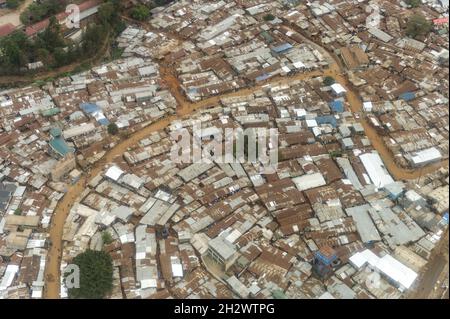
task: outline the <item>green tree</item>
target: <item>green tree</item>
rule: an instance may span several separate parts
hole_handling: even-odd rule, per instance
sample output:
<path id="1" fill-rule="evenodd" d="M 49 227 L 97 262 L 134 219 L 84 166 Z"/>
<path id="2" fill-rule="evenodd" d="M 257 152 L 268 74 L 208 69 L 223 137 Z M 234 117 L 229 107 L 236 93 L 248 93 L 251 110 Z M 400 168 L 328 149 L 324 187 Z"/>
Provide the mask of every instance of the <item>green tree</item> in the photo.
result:
<path id="1" fill-rule="evenodd" d="M 107 127 L 107 129 L 108 133 L 112 135 L 116 135 L 118 132 L 118 126 L 114 123 L 110 123 Z"/>
<path id="2" fill-rule="evenodd" d="M 91 56 L 95 54 L 99 49 L 103 42 L 99 40 L 106 38 L 106 26 L 94 24 L 90 24 L 86 29 L 83 35 L 82 42 L 82 52 L 87 56 Z"/>
<path id="3" fill-rule="evenodd" d="M 36 51 L 36 57 L 38 61 L 42 61 L 45 65 L 51 65 L 53 62 L 53 58 L 48 50 L 44 48 L 38 48 Z"/>
<path id="4" fill-rule="evenodd" d="M 72 263 L 78 266 L 80 270 L 80 288 L 69 288 L 68 293 L 70 298 L 95 299 L 102 299 L 112 290 L 113 274 L 113 267 L 111 255 L 103 251 L 96 251 L 88 249 L 74 258 Z"/>
<path id="5" fill-rule="evenodd" d="M 115 34 L 122 32 L 126 28 L 126 24 L 122 21 L 120 17 L 120 13 L 122 10 L 122 6 L 120 0 L 109 0 L 104 3 L 100 6 L 98 14 L 100 23 L 105 26 L 108 25 L 113 30 Z"/>
<path id="6" fill-rule="evenodd" d="M 47 28 L 43 32 L 38 35 L 36 42 L 37 47 L 46 49 L 50 52 L 54 52 L 58 48 L 65 46 L 64 40 L 61 35 L 61 28 L 55 17 L 51 17 L 49 20 L 49 24 Z"/>
<path id="7" fill-rule="evenodd" d="M 110 233 L 111 232 L 105 231 L 103 232 L 102 233 L 102 239 L 104 244 L 107 245 L 113 242 L 113 239 Z"/>
<path id="8" fill-rule="evenodd" d="M 335 83 L 335 79 L 332 77 L 328 76 L 323 80 L 323 83 L 325 86 L 329 86 Z"/>
<path id="9" fill-rule="evenodd" d="M 168 4 L 174 1 L 172 0 L 154 0 L 154 4 L 157 6 L 163 6 Z"/>
<path id="10" fill-rule="evenodd" d="M 26 35 L 21 31 L 15 31 L 7 37 L 0 39 L 0 61 L 4 68 L 12 68 L 19 69 L 25 66 L 28 62 L 28 58 L 27 54 L 30 47 L 30 43 Z"/>
<path id="11" fill-rule="evenodd" d="M 432 29 L 432 25 L 423 15 L 419 14 L 415 14 L 410 17 L 407 23 L 406 28 L 406 33 L 409 37 L 414 38 L 421 35 L 425 35 L 429 33 Z"/>
<path id="12" fill-rule="evenodd" d="M 109 1 L 104 3 L 99 7 L 98 13 L 99 19 L 102 24 L 110 23 L 114 20 L 117 13 L 114 4 Z"/>
<path id="13" fill-rule="evenodd" d="M 65 6 L 69 2 L 66 0 L 41 0 L 41 1 L 30 4 L 26 10 L 21 14 L 20 19 L 23 24 L 27 25 L 41 21 L 48 17 L 49 17 L 63 11 Z"/>
<path id="14" fill-rule="evenodd" d="M 22 214 L 22 210 L 19 208 L 18 208 L 14 211 L 14 215 L 20 216 Z"/>
<path id="15" fill-rule="evenodd" d="M 273 21 L 275 18 L 276 17 L 272 14 L 268 14 L 264 16 L 264 20 L 267 21 Z"/>
<path id="16" fill-rule="evenodd" d="M 138 5 L 134 7 L 133 8 L 130 13 L 131 17 L 134 19 L 141 21 L 147 20 L 150 16 L 150 11 L 148 7 L 144 5 Z"/>
<path id="17" fill-rule="evenodd" d="M 7 8 L 14 9 L 18 7 L 20 3 L 20 1 L 18 0 L 7 0 L 6 3 Z"/>
<path id="18" fill-rule="evenodd" d="M 421 0 L 408 0 L 407 3 L 407 4 L 413 8 L 419 7 L 422 3 Z"/>
<path id="19" fill-rule="evenodd" d="M 64 65 L 70 62 L 69 59 L 67 52 L 63 49 L 63 48 L 59 47 L 55 49 L 53 53 L 54 61 L 54 65 L 55 67 L 59 67 Z"/>

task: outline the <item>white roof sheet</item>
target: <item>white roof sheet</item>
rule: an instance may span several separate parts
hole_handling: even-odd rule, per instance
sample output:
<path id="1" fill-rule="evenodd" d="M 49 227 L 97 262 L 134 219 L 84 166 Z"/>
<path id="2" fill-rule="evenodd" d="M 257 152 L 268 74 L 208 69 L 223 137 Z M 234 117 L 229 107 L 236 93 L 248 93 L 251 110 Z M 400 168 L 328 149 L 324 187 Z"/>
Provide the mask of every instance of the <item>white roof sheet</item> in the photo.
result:
<path id="1" fill-rule="evenodd" d="M 119 167 L 115 166 L 112 166 L 106 171 L 105 176 L 115 181 L 117 181 L 124 172 Z"/>
<path id="2" fill-rule="evenodd" d="M 155 279 L 144 279 L 146 280 L 141 280 L 141 287 L 142 289 L 151 288 L 156 288 L 157 286 L 157 280 Z"/>
<path id="3" fill-rule="evenodd" d="M 75 126 L 63 131 L 63 135 L 66 139 L 74 137 L 88 133 L 96 129 L 94 124 L 92 123 L 84 123 L 77 126 Z"/>
<path id="4" fill-rule="evenodd" d="M 292 180 L 296 185 L 297 188 L 301 191 L 321 186 L 326 185 L 326 182 L 321 173 L 314 173 L 312 174 L 306 174 L 292 179 Z"/>
<path id="5" fill-rule="evenodd" d="M 371 102 L 364 102 L 363 105 L 364 110 L 369 112 L 372 111 L 373 107 L 373 103 Z"/>
<path id="6" fill-rule="evenodd" d="M 306 123 L 308 127 L 314 127 L 318 126 L 317 121 L 314 119 L 308 119 L 310 120 L 306 120 Z"/>
<path id="7" fill-rule="evenodd" d="M 380 157 L 377 153 L 366 153 L 359 156 L 372 182 L 376 187 L 381 188 L 388 184 L 395 182 L 387 171 Z"/>
<path id="8" fill-rule="evenodd" d="M 402 286 L 407 289 L 411 287 L 416 278 L 417 278 L 418 274 L 388 254 L 381 258 L 377 256 L 370 250 L 366 249 L 366 250 L 357 253 L 350 257 L 350 261 L 355 267 L 359 269 L 367 263 L 374 269 L 379 271 L 388 277 Z"/>
<path id="9" fill-rule="evenodd" d="M 298 69 L 305 68 L 306 66 L 303 62 L 299 61 L 294 63 L 293 62 L 293 66 Z"/>
<path id="10" fill-rule="evenodd" d="M 436 160 L 437 160 L 443 157 L 442 156 L 438 149 L 434 147 L 427 149 L 414 153 L 416 154 L 412 156 L 412 159 L 413 163 L 418 164 L 425 163 Z"/>
<path id="11" fill-rule="evenodd" d="M 331 87 L 335 94 L 339 94 L 344 93 L 346 92 L 345 88 L 340 84 L 339 83 L 335 83 L 331 85 Z"/>
<path id="12" fill-rule="evenodd" d="M 1 282 L 0 285 L 0 291 L 2 290 L 6 290 L 12 283 L 15 276 L 19 270 L 19 266 L 17 265 L 8 265 L 5 272 Z"/>
<path id="13" fill-rule="evenodd" d="M 174 264 L 176 263 L 172 264 L 171 263 L 172 269 L 173 278 L 174 277 L 183 277 L 183 268 L 181 264 L 178 263 Z"/>

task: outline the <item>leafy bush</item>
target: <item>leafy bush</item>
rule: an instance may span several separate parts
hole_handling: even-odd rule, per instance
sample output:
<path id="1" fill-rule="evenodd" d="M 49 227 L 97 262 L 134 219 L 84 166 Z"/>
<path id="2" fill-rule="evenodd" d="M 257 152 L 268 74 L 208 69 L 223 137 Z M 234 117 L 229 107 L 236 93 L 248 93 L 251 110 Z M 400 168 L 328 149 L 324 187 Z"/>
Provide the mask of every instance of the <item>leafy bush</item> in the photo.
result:
<path id="1" fill-rule="evenodd" d="M 102 299 L 112 290 L 113 274 L 113 267 L 111 255 L 103 251 L 86 250 L 86 251 L 80 254 L 73 259 L 72 263 L 78 266 L 80 270 L 80 288 L 69 288 L 68 293 L 70 298 L 95 299 Z"/>
<path id="2" fill-rule="evenodd" d="M 329 86 L 335 83 L 335 79 L 329 76 L 328 76 L 323 80 L 323 84 L 326 86 Z"/>
<path id="3" fill-rule="evenodd" d="M 7 0 L 6 3 L 7 8 L 12 9 L 13 9 L 17 8 L 20 4 L 22 0 Z"/>
<path id="4" fill-rule="evenodd" d="M 414 38 L 421 35 L 425 35 L 429 33 L 432 29 L 432 25 L 423 15 L 419 14 L 415 14 L 410 17 L 407 23 L 406 29 L 406 33 L 409 37 Z"/>
<path id="5" fill-rule="evenodd" d="M 275 18 L 276 17 L 272 14 L 268 14 L 264 16 L 264 20 L 267 21 L 273 21 Z"/>
<path id="6" fill-rule="evenodd" d="M 116 135 L 118 132 L 118 126 L 114 123 L 110 123 L 107 128 L 108 133 L 112 135 Z"/>
<path id="7" fill-rule="evenodd" d="M 113 239 L 111 235 L 108 231 L 104 231 L 103 233 L 102 231 L 102 239 L 104 244 L 107 245 L 113 242 Z"/>
<path id="8" fill-rule="evenodd" d="M 132 8 L 130 14 L 132 18 L 140 21 L 144 21 L 148 19 L 150 17 L 151 13 L 150 14 L 150 9 L 144 5 L 141 5 L 141 4 Z"/>

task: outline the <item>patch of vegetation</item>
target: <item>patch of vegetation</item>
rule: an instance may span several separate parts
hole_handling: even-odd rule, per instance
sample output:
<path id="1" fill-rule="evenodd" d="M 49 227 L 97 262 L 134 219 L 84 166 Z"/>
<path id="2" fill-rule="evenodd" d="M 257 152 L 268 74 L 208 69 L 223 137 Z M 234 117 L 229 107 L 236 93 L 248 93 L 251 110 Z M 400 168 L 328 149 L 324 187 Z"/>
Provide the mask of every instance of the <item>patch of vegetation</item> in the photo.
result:
<path id="1" fill-rule="evenodd" d="M 61 1 L 62 0 L 42 0 L 40 1 L 31 3 L 24 12 L 21 13 L 20 19 L 23 24 L 26 25 L 34 24 L 60 12 L 64 10 L 66 6 L 69 1 L 65 0 Z"/>
<path id="2" fill-rule="evenodd" d="M 115 60 L 121 58 L 122 55 L 124 51 L 124 48 L 114 47 L 113 47 L 111 51 L 111 60 Z"/>
<path id="3" fill-rule="evenodd" d="M 130 16 L 134 19 L 136 20 L 143 21 L 147 20 L 150 16 L 151 14 L 150 10 L 147 6 L 140 4 L 133 7 L 130 12 Z"/>
<path id="4" fill-rule="evenodd" d="M 119 135 L 121 139 L 126 139 L 130 137 L 131 135 L 130 131 L 128 130 L 123 130 L 125 131 L 121 131 Z"/>
<path id="5" fill-rule="evenodd" d="M 335 79 L 332 77 L 328 76 L 323 80 L 323 84 L 326 86 L 330 86 L 334 84 L 335 83 Z"/>
<path id="6" fill-rule="evenodd" d="M 112 290 L 113 276 L 113 265 L 111 256 L 107 253 L 103 251 L 86 250 L 86 251 L 80 254 L 73 259 L 72 263 L 78 266 L 80 270 L 80 288 L 68 288 L 68 294 L 70 298 L 79 299 L 79 298 L 88 299 L 102 299 Z"/>
<path id="7" fill-rule="evenodd" d="M 20 6 L 20 4 L 24 1 L 22 0 L 7 0 L 6 3 L 6 7 L 10 9 L 15 9 Z"/>
<path id="8" fill-rule="evenodd" d="M 108 133 L 112 135 L 116 135 L 117 134 L 119 130 L 117 125 L 114 123 L 110 123 L 107 127 L 107 129 Z"/>
<path id="9" fill-rule="evenodd" d="M 18 208 L 14 211 L 14 215 L 20 216 L 22 214 L 22 210 L 19 208 Z"/>
<path id="10" fill-rule="evenodd" d="M 164 6 L 174 1 L 175 0 L 154 0 L 153 2 L 154 6 L 158 7 L 159 6 Z"/>
<path id="11" fill-rule="evenodd" d="M 407 0 L 406 2 L 410 7 L 414 8 L 418 7 L 422 4 L 421 0 Z"/>
<path id="12" fill-rule="evenodd" d="M 102 25 L 109 27 L 112 32 L 116 35 L 122 32 L 126 28 L 126 24 L 122 20 L 120 17 L 120 13 L 122 12 L 122 6 L 120 0 L 108 0 L 102 4 L 99 8 L 98 15 L 101 26 Z"/>
<path id="13" fill-rule="evenodd" d="M 34 86 L 35 85 L 39 87 L 43 87 L 46 83 L 45 81 L 41 80 L 36 80 L 38 81 L 34 82 Z"/>
<path id="14" fill-rule="evenodd" d="M 26 69 L 27 64 L 39 61 L 43 63 L 45 70 L 49 70 L 78 61 L 91 58 L 97 54 L 102 48 L 109 36 L 114 36 L 123 31 L 126 26 L 120 17 L 121 4 L 119 0 L 110 0 L 103 3 L 100 7 L 96 23 L 90 24 L 83 33 L 81 43 L 76 43 L 68 39 L 64 39 L 61 32 L 61 27 L 55 17 L 50 17 L 48 27 L 42 32 L 37 35 L 35 39 L 29 39 L 23 31 L 16 31 L 9 35 L 0 39 L 0 75 L 23 74 L 31 71 Z M 81 70 L 86 69 L 82 65 Z"/>
<path id="15" fill-rule="evenodd" d="M 407 23 L 406 28 L 406 33 L 409 37 L 414 38 L 418 37 L 419 36 L 428 34 L 431 30 L 432 29 L 432 25 L 423 15 L 419 14 L 415 14 L 410 17 Z"/>
<path id="16" fill-rule="evenodd" d="M 102 236 L 103 244 L 106 245 L 110 244 L 114 241 L 110 233 L 111 232 L 105 231 L 102 232 Z"/>
<path id="17" fill-rule="evenodd" d="M 275 20 L 275 16 L 272 14 L 269 14 L 265 15 L 263 19 L 266 21 L 271 21 Z"/>
<path id="18" fill-rule="evenodd" d="M 338 157 L 342 157 L 342 151 L 340 150 L 336 150 L 329 152 L 329 155 L 332 156 L 330 157 L 334 159 Z"/>

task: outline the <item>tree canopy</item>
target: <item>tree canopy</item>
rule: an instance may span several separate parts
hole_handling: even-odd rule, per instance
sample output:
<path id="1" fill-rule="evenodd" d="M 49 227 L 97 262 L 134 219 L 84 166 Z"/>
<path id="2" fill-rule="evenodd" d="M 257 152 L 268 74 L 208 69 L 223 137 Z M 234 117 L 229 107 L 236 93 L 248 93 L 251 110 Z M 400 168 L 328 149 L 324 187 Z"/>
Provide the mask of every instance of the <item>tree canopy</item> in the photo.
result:
<path id="1" fill-rule="evenodd" d="M 407 4 L 413 8 L 415 8 L 421 5 L 422 4 L 421 0 L 407 0 L 407 2 L 406 0 Z"/>
<path id="2" fill-rule="evenodd" d="M 102 299 L 112 290 L 113 274 L 113 267 L 111 255 L 103 251 L 86 250 L 86 251 L 80 254 L 73 259 L 72 263 L 78 266 L 80 270 L 80 288 L 69 288 L 68 293 L 70 298 L 93 299 Z"/>
<path id="3" fill-rule="evenodd" d="M 414 38 L 421 35 L 425 35 L 429 33 L 432 29 L 432 25 L 423 15 L 419 14 L 416 14 L 411 16 L 408 20 L 406 28 L 406 33 L 409 37 Z"/>
<path id="4" fill-rule="evenodd" d="M 56 14 L 64 10 L 65 6 L 70 1 L 64 0 L 42 0 L 40 1 L 31 3 L 23 13 L 21 14 L 20 19 L 23 24 L 26 25 L 32 24 L 43 20 L 46 18 Z"/>
<path id="5" fill-rule="evenodd" d="M 31 47 L 31 43 L 26 35 L 21 31 L 16 31 L 6 37 L 0 39 L 0 66 L 4 69 L 15 69 L 17 70 L 24 66 L 28 63 L 28 57 L 26 53 Z"/>
<path id="6" fill-rule="evenodd" d="M 174 1 L 175 0 L 154 0 L 153 3 L 154 1 L 154 5 L 159 6 L 163 6 L 168 4 Z"/>
<path id="7" fill-rule="evenodd" d="M 130 14 L 132 18 L 137 20 L 142 21 L 147 20 L 150 16 L 151 15 L 150 10 L 147 6 L 140 4 L 131 9 Z"/>
<path id="8" fill-rule="evenodd" d="M 329 86 L 335 83 L 335 81 L 333 77 L 328 76 L 323 80 L 323 84 L 326 86 Z"/>
<path id="9" fill-rule="evenodd" d="M 108 133 L 112 135 L 116 135 L 118 132 L 118 126 L 114 123 L 110 123 L 107 128 Z"/>
<path id="10" fill-rule="evenodd" d="M 14 9 L 18 7 L 23 0 L 7 0 L 6 3 L 7 8 Z"/>
<path id="11" fill-rule="evenodd" d="M 264 16 L 264 20 L 267 21 L 273 21 L 275 18 L 276 17 L 272 14 L 268 14 Z"/>
<path id="12" fill-rule="evenodd" d="M 46 69 L 56 68 L 93 56 L 99 52 L 109 35 L 113 36 L 123 31 L 126 26 L 120 17 L 121 4 L 119 0 L 107 0 L 100 6 L 97 20 L 93 23 L 90 23 L 83 33 L 82 39 L 79 43 L 63 37 L 61 26 L 54 16 L 49 17 L 49 25 L 45 30 L 37 34 L 35 38 L 28 38 L 26 34 L 20 30 L 14 32 L 7 36 L 0 38 L 0 74 L 22 74 L 29 71 L 26 67 L 28 63 L 41 61 Z M 40 10 L 47 5 L 53 8 L 49 12 L 60 12 L 54 8 L 67 1 L 45 0 L 38 3 L 32 3 Z M 26 10 L 23 14 L 28 14 Z M 41 15 L 44 17 L 47 13 Z"/>

